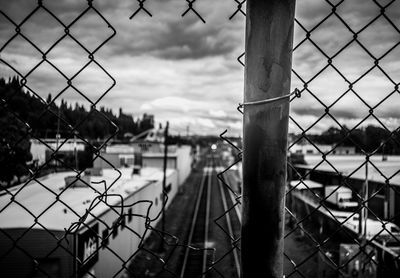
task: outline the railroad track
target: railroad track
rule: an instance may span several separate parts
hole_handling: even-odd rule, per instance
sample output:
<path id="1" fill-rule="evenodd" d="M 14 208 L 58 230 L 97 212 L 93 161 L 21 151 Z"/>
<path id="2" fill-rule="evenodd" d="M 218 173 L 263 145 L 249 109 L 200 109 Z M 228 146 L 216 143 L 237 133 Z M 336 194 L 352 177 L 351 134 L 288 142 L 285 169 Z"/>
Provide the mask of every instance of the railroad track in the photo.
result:
<path id="1" fill-rule="evenodd" d="M 180 277 L 200 277 L 207 271 L 208 266 L 210 250 L 206 248 L 206 242 L 208 242 L 209 234 L 209 223 L 211 192 L 211 185 L 212 165 L 209 161 L 203 171 L 202 179 L 196 200 L 196 202 L 188 238 L 188 245 L 191 247 L 186 249 L 184 256 Z"/>
<path id="2" fill-rule="evenodd" d="M 240 254 L 235 241 L 240 231 L 240 213 L 238 209 L 233 209 L 222 218 L 223 224 L 226 228 L 224 233 L 217 227 L 210 227 L 210 225 L 215 225 L 214 218 L 221 215 L 225 211 L 232 207 L 235 202 L 234 198 L 226 187 L 216 178 L 217 168 L 220 168 L 221 162 L 213 156 L 207 158 L 206 166 L 203 169 L 203 175 L 199 187 L 195 202 L 190 229 L 187 239 L 187 243 L 190 247 L 185 250 L 180 275 L 181 278 L 188 277 L 214 277 L 210 267 L 224 276 L 218 269 L 222 263 L 227 264 L 226 258 L 221 258 L 224 262 L 219 262 L 217 257 L 214 262 L 214 255 L 218 253 L 221 257 L 225 252 L 229 252 L 230 261 L 229 266 L 225 265 L 225 269 L 230 268 L 230 274 L 224 277 L 240 277 Z M 224 246 L 223 250 L 215 250 L 209 246 L 216 241 L 220 241 L 215 245 Z M 217 208 L 216 203 L 219 203 L 220 210 L 216 211 L 209 211 Z"/>
<path id="3" fill-rule="evenodd" d="M 230 253 L 233 258 L 235 268 L 237 277 L 241 277 L 240 274 L 241 269 L 240 254 L 240 247 L 236 241 L 240 233 L 241 225 L 241 215 L 238 204 L 235 207 L 236 201 L 233 194 L 222 182 L 218 180 L 218 186 L 220 191 L 223 207 L 225 212 L 230 211 L 225 214 L 225 218 L 227 227 L 226 231 L 228 234 L 227 240 L 230 247 L 232 248 Z M 215 164 L 224 169 L 220 160 Z"/>

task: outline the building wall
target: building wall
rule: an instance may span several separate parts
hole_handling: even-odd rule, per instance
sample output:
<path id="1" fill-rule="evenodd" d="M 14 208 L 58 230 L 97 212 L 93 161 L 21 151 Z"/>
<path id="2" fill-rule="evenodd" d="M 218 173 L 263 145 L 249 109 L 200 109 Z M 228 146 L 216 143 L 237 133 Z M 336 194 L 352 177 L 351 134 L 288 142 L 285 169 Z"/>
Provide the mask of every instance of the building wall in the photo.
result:
<path id="1" fill-rule="evenodd" d="M 94 161 L 93 163 L 93 167 L 96 168 L 106 169 L 113 168 L 112 166 L 114 166 L 115 168 L 119 168 L 123 165 L 120 165 L 119 153 L 110 153 L 112 154 L 106 153 L 101 153 L 101 157 L 97 157 Z M 105 162 L 108 161 L 109 163 Z"/>
<path id="2" fill-rule="evenodd" d="M 396 224 L 400 226 L 400 214 L 396 213 L 400 210 L 400 196 L 395 192 L 399 192 L 399 185 L 391 185 L 391 187 L 385 187 L 385 183 L 376 181 L 369 181 L 369 196 L 375 195 L 368 202 L 369 209 L 377 216 L 382 219 L 388 219 Z M 343 181 L 344 177 L 334 172 L 318 170 L 312 170 L 309 176 L 309 179 L 320 183 L 324 185 L 340 185 Z M 360 194 L 365 183 L 364 179 L 351 178 L 347 178 L 345 184 L 347 185 Z M 308 170 L 302 168 L 297 168 L 298 172 L 303 176 Z M 396 191 L 392 188 L 397 188 Z M 387 205 L 385 202 L 386 199 Z"/>
<path id="3" fill-rule="evenodd" d="M 320 154 L 320 152 L 327 152 L 331 150 L 331 146 L 329 145 L 317 145 L 318 149 L 317 149 L 312 145 L 310 144 L 303 145 L 299 144 L 295 144 L 290 148 L 290 152 L 294 153 L 298 153 L 312 155 Z M 319 149 L 321 151 L 319 151 L 317 150 Z"/>
<path id="4" fill-rule="evenodd" d="M 359 236 L 345 226 L 339 229 L 338 223 L 329 213 L 325 213 L 320 209 L 315 209 L 317 205 L 310 205 L 310 202 L 305 202 L 295 191 L 291 191 L 291 193 L 286 196 L 286 205 L 298 220 L 307 218 L 308 220 L 302 222 L 302 228 L 316 240 L 320 242 L 324 241 L 329 234 L 329 243 L 324 246 L 324 252 L 329 251 L 332 255 L 331 260 L 340 266 L 339 256 L 340 252 L 340 244 L 355 244 L 353 239 Z M 393 262 L 397 260 L 381 249 L 375 248 L 376 259 L 378 266 L 371 264 L 378 268 L 377 271 L 378 275 L 375 277 L 399 277 L 400 273 L 398 266 Z M 332 264 L 325 257 L 324 261 L 319 261 L 317 272 L 317 277 L 337 277 L 337 271 L 332 272 Z M 292 217 L 288 224 L 290 228 L 294 229 L 296 224 Z M 347 273 L 346 269 L 344 269 L 344 273 Z M 359 277 L 358 274 L 353 277 Z M 371 247 L 374 245 L 367 245 Z"/>
<path id="5" fill-rule="evenodd" d="M 176 169 L 178 172 L 178 184 L 180 185 L 184 182 L 191 172 L 193 160 L 192 150 L 190 146 L 182 146 L 175 149 L 174 155 L 168 154 L 170 155 L 167 160 L 167 168 L 172 169 Z M 159 155 L 149 154 L 150 155 L 143 154 L 143 167 L 153 167 L 162 169 L 164 162 L 164 157 L 163 153 L 159 153 Z"/>
<path id="6" fill-rule="evenodd" d="M 192 146 L 184 145 L 179 147 L 175 146 L 168 146 L 168 151 L 167 168 L 172 169 L 176 169 L 178 172 L 178 184 L 182 184 L 184 182 L 191 172 L 193 161 Z M 138 150 L 142 155 L 142 167 L 146 168 L 147 167 L 163 169 L 164 163 L 164 149 L 162 144 L 158 143 L 140 142 L 132 143 L 131 148 Z M 93 164 L 93 168 L 112 168 L 109 164 L 104 161 L 105 160 L 109 161 L 114 167 L 118 168 L 123 166 L 120 161 L 121 153 L 117 152 L 113 153 L 101 153 L 103 158 L 96 158 Z M 147 146 L 144 151 L 143 145 Z M 122 149 L 121 145 L 118 149 Z"/>
<path id="7" fill-rule="evenodd" d="M 400 210 L 400 197 L 398 193 L 396 193 L 400 190 L 396 190 L 396 192 L 392 189 L 390 190 L 391 198 L 390 200 L 393 200 L 393 202 L 389 202 L 390 213 L 393 213 L 389 216 L 394 218 L 394 220 L 393 222 L 400 226 L 400 216 L 399 212 Z"/>
<path id="8" fill-rule="evenodd" d="M 135 142 L 131 143 L 131 146 L 134 148 L 135 152 L 145 153 L 149 152 L 150 153 L 161 153 L 163 149 L 161 148 L 162 144 L 157 142 L 148 142 L 142 141 L 140 142 Z"/>
<path id="9" fill-rule="evenodd" d="M 46 159 L 46 151 L 48 148 L 43 144 L 37 140 L 30 140 L 31 144 L 30 151 L 32 155 L 32 160 L 37 160 L 39 165 L 41 165 L 45 163 Z"/>
<path id="10" fill-rule="evenodd" d="M 177 157 L 177 167 L 179 174 L 179 181 L 178 181 L 180 185 L 185 181 L 191 172 L 192 168 L 193 159 L 192 150 L 191 146 L 187 146 L 185 145 L 180 147 L 176 149 Z"/>
<path id="11" fill-rule="evenodd" d="M 147 216 L 151 220 L 151 224 L 154 228 L 161 218 L 162 204 L 162 179 L 155 181 L 149 181 L 149 184 L 136 191 L 124 200 L 123 211 L 117 204 L 120 199 L 116 196 L 110 196 L 106 201 L 116 206 L 97 216 L 99 220 L 94 220 L 86 224 L 82 224 L 79 232 L 68 236 L 68 240 L 57 241 L 54 236 L 60 238 L 64 237 L 64 231 L 50 231 L 34 229 L 0 229 L 0 276 L 5 278 L 18 277 L 48 277 L 35 271 L 34 259 L 40 262 L 43 257 L 49 256 L 46 262 L 49 269 L 56 269 L 55 273 L 49 273 L 51 277 L 58 277 L 62 278 L 73 277 L 74 269 L 80 270 L 74 257 L 74 246 L 77 251 L 76 255 L 79 256 L 79 248 L 83 246 L 81 238 L 91 228 L 97 226 L 98 230 L 97 238 L 98 246 L 98 252 L 93 261 L 89 259 L 89 263 L 82 266 L 84 268 L 91 265 L 87 270 L 92 272 L 94 276 L 89 277 L 107 278 L 112 277 L 121 277 L 122 275 L 114 276 L 122 267 L 123 262 L 113 253 L 115 253 L 126 262 L 135 253 L 142 238 L 146 238 L 150 233 L 145 226 Z M 170 171 L 167 177 L 166 187 L 169 188 L 167 208 L 178 191 L 178 171 Z M 28 256 L 13 246 L 10 237 L 16 239 L 26 232 L 26 233 L 18 242 L 18 247 L 27 252 Z M 121 224 L 113 226 L 120 219 L 125 219 L 125 227 Z M 108 244 L 101 244 L 108 232 Z M 84 277 L 83 272 L 77 277 Z M 75 237 L 76 246 L 73 245 Z"/>
<path id="12" fill-rule="evenodd" d="M 290 148 L 290 152 L 295 153 L 299 153 L 307 155 L 318 155 L 318 154 L 330 152 L 332 150 L 331 154 L 334 155 L 352 155 L 356 154 L 356 150 L 355 147 L 339 146 L 335 147 L 330 145 L 315 145 L 319 148 L 318 149 L 313 146 L 314 145 L 308 144 L 303 145 L 299 144 L 295 144 Z"/>
<path id="13" fill-rule="evenodd" d="M 110 210 L 106 213 L 100 216 L 101 221 L 92 222 L 89 225 L 99 224 L 99 235 L 101 236 L 108 231 L 109 235 L 110 233 L 108 246 L 100 248 L 97 262 L 93 268 L 95 276 L 101 278 L 113 277 L 122 267 L 123 262 L 115 256 L 111 250 L 117 253 L 124 261 L 129 259 L 137 250 L 139 244 L 142 237 L 146 238 L 151 232 L 146 230 L 145 224 L 147 212 L 149 211 L 148 217 L 152 220 L 151 224 L 154 228 L 161 218 L 159 214 L 162 212 L 162 180 L 151 182 L 146 186 L 141 189 L 134 194 L 124 200 L 124 211 L 126 227 L 124 229 L 121 224 L 115 229 L 116 233 L 113 233 L 112 225 L 118 220 L 120 211 L 116 208 L 117 212 Z M 169 199 L 167 203 L 167 207 L 175 196 L 178 188 L 178 178 L 177 173 L 175 170 L 167 179 L 166 186 L 171 185 L 168 195 Z M 104 222 L 112 229 L 109 229 L 102 223 Z M 129 215 L 135 214 L 130 220 Z M 115 277 L 122 277 L 120 275 Z"/>
<path id="14" fill-rule="evenodd" d="M 355 147 L 351 147 L 337 146 L 332 152 L 332 154 L 341 155 L 354 155 L 356 154 Z"/>
<path id="15" fill-rule="evenodd" d="M 164 162 L 163 158 L 164 159 L 162 155 L 160 153 L 160 156 L 149 156 L 143 155 L 143 167 L 146 168 L 146 167 L 163 169 Z M 177 158 L 174 156 L 170 157 L 168 157 L 167 162 L 167 168 L 170 169 L 177 169 Z"/>
<path id="16" fill-rule="evenodd" d="M 32 160 L 37 160 L 39 165 L 43 164 L 51 158 L 45 152 L 52 154 L 54 152 L 40 141 L 36 139 L 31 139 L 30 142 L 31 144 L 30 151 L 32 155 Z M 59 141 L 59 145 L 63 144 L 59 150 L 59 152 L 73 153 L 75 149 L 75 145 L 77 151 L 84 151 L 85 145 L 83 141 L 78 138 L 76 144 L 75 144 L 73 139 L 69 139 L 64 144 L 65 138 L 61 138 Z M 40 139 L 47 144 L 53 149 L 55 150 L 57 147 L 56 139 Z"/>
<path id="17" fill-rule="evenodd" d="M 64 236 L 64 232 L 52 231 L 48 231 L 41 229 L 31 229 L 27 231 L 24 229 L 2 229 L 0 233 L 0 276 L 4 278 L 19 277 L 48 277 L 44 273 L 36 269 L 32 258 L 39 262 L 40 269 L 46 272 L 51 277 L 57 277 L 64 278 L 71 277 L 73 272 L 73 239 L 72 235 L 67 235 L 68 241 L 64 240 L 58 241 L 55 236 L 60 239 Z M 12 239 L 19 239 L 17 244 L 22 250 L 26 251 L 29 255 L 21 251 L 17 247 L 13 247 Z M 21 239 L 20 236 L 25 233 Z"/>
<path id="18" fill-rule="evenodd" d="M 119 153 L 119 154 L 123 153 L 127 154 L 128 153 L 133 154 L 135 150 L 136 149 L 132 146 L 124 144 L 120 144 L 116 145 L 108 145 L 105 150 L 106 153 Z"/>

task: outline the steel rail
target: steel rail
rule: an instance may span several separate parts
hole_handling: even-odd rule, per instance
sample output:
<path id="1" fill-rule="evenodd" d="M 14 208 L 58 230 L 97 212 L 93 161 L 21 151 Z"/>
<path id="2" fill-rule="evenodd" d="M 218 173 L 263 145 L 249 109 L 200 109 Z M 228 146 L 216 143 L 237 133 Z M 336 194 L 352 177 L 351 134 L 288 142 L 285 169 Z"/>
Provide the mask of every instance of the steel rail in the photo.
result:
<path id="1" fill-rule="evenodd" d="M 233 227 L 232 223 L 233 221 L 232 216 L 227 212 L 231 210 L 229 207 L 226 195 L 226 191 L 227 192 L 233 205 L 238 202 L 234 198 L 232 192 L 226 189 L 220 179 L 218 179 L 218 186 L 220 191 L 222 203 L 224 208 L 226 221 L 228 229 L 228 232 L 225 231 L 226 235 L 228 235 L 231 245 L 233 242 L 232 238 L 235 238 L 233 230 L 234 230 Z M 232 251 L 234 258 L 234 260 L 236 272 L 238 276 L 236 277 L 241 277 L 241 265 L 237 248 L 233 248 Z M 241 216 L 237 205 L 234 207 L 239 224 L 241 224 Z M 223 164 L 220 158 L 218 160 L 218 165 L 222 166 Z M 224 173 L 227 174 L 229 173 Z"/>
<path id="2" fill-rule="evenodd" d="M 188 246 L 189 246 L 185 251 L 185 253 L 181 271 L 180 276 L 182 278 L 184 278 L 185 273 L 187 270 L 187 266 L 189 259 L 190 252 L 192 248 L 191 246 L 193 238 L 194 233 L 196 229 L 196 225 L 199 212 L 200 208 L 201 201 L 204 190 L 206 178 L 209 174 L 208 168 L 210 163 L 208 162 L 207 162 L 205 167 L 204 167 L 202 179 L 200 184 L 200 188 L 197 195 L 196 200 L 195 208 L 192 220 L 189 234 L 188 239 Z M 206 250 L 203 251 L 206 253 Z"/>
<path id="3" fill-rule="evenodd" d="M 240 276 L 241 271 L 240 273 L 241 266 L 238 254 L 238 251 L 235 247 L 232 251 L 234 257 L 235 265 L 236 270 L 238 277 L 242 277 Z M 224 211 L 228 212 L 228 207 L 226 198 L 225 191 L 221 182 L 218 179 L 219 190 L 220 188 L 221 197 L 224 209 Z M 231 217 L 229 213 L 227 213 L 225 214 L 228 230 L 231 238 L 234 238 L 234 235 L 232 226 Z M 238 212 L 235 209 L 236 213 Z M 232 244 L 232 239 L 231 242 Z"/>
<path id="4" fill-rule="evenodd" d="M 216 164 L 212 165 L 211 170 L 207 173 L 208 175 L 207 190 L 206 209 L 205 226 L 204 247 L 204 248 L 207 248 L 206 243 L 207 245 L 209 233 L 209 223 L 210 215 L 211 195 L 211 189 L 212 175 L 215 170 L 215 165 Z M 202 276 L 202 277 L 206 275 L 205 274 L 207 270 L 207 250 L 205 249 L 203 255 Z"/>

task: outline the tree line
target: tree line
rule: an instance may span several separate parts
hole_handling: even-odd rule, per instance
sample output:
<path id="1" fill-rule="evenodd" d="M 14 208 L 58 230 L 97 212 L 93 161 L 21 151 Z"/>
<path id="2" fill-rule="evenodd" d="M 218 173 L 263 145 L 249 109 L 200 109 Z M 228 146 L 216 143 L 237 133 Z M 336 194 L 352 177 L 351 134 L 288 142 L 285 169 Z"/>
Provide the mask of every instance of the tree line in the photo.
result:
<path id="1" fill-rule="evenodd" d="M 331 127 L 319 134 L 313 134 L 307 135 L 308 139 L 316 144 L 329 145 L 335 145 L 355 147 L 356 152 L 359 153 L 363 152 L 370 153 L 374 152 L 382 154 L 383 153 L 389 155 L 400 155 L 400 133 L 398 129 L 391 131 L 379 126 L 369 125 L 367 126 L 354 129 L 349 133 L 347 128 L 340 129 L 335 127 Z"/>
<path id="2" fill-rule="evenodd" d="M 135 119 L 130 115 L 126 114 L 120 109 L 118 115 L 114 114 L 112 110 L 101 106 L 99 110 L 86 108 L 81 104 L 75 103 L 74 105 L 63 100 L 58 106 L 53 99 L 51 94 L 47 95 L 46 102 L 36 96 L 25 91 L 23 88 L 19 79 L 15 77 L 6 81 L 4 78 L 0 79 L 0 98 L 4 100 L 5 110 L 2 114 L 2 118 L 7 114 L 13 113 L 21 123 L 27 123 L 31 129 L 32 136 L 42 138 L 55 138 L 57 131 L 64 137 L 71 137 L 75 128 L 79 133 L 80 136 L 88 139 L 105 139 L 115 134 L 117 130 L 116 125 L 119 130 L 115 138 L 122 139 L 127 135 L 134 135 L 155 126 L 153 116 L 144 114 L 142 118 Z"/>
<path id="3" fill-rule="evenodd" d="M 44 100 L 26 91 L 18 77 L 7 79 L 0 78 L 0 181 L 8 183 L 15 177 L 20 177 L 28 173 L 27 163 L 33 159 L 30 153 L 30 138 L 55 138 L 58 132 L 62 138 L 73 138 L 75 130 L 82 137 L 90 141 L 101 141 L 110 138 L 123 140 L 154 127 L 154 116 L 145 114 L 139 118 L 135 119 L 130 115 L 124 114 L 121 108 L 117 116 L 111 109 L 100 107 L 98 111 L 94 109 L 88 109 L 77 103 L 73 105 L 63 100 L 57 105 L 51 94 Z"/>

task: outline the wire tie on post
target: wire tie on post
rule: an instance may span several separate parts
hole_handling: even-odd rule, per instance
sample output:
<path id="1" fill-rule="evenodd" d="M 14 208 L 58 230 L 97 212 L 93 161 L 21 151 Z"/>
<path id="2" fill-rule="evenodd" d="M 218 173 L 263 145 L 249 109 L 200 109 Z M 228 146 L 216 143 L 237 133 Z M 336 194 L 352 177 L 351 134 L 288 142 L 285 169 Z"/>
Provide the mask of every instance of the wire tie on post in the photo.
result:
<path id="1" fill-rule="evenodd" d="M 297 87 L 294 91 L 289 94 L 283 96 L 271 98 L 266 99 L 257 101 L 247 102 L 243 103 L 239 103 L 239 108 L 243 108 L 245 106 L 250 105 L 254 105 L 267 104 L 275 102 L 283 99 L 288 98 L 295 94 L 298 95 L 298 91 Z"/>

